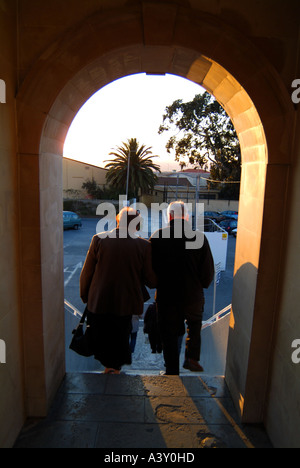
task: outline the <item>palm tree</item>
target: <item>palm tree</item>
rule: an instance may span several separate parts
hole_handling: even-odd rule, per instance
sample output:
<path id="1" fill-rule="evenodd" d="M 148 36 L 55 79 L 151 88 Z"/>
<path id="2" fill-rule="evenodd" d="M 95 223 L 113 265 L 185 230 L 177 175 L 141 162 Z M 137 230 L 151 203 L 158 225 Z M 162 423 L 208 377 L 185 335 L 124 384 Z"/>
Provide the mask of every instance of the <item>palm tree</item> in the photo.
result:
<path id="1" fill-rule="evenodd" d="M 160 172 L 160 167 L 156 164 L 153 163 L 152 158 L 157 157 L 152 155 L 152 148 L 144 145 L 140 146 L 138 141 L 134 137 L 124 142 L 114 151 L 108 154 L 116 158 L 105 162 L 109 163 L 104 167 L 108 169 L 108 171 L 106 178 L 108 183 L 111 183 L 112 186 L 120 190 L 125 190 L 128 179 L 129 181 L 130 192 L 137 198 L 140 189 L 143 192 L 153 188 L 157 179 L 157 177 L 153 171 L 157 171 Z"/>

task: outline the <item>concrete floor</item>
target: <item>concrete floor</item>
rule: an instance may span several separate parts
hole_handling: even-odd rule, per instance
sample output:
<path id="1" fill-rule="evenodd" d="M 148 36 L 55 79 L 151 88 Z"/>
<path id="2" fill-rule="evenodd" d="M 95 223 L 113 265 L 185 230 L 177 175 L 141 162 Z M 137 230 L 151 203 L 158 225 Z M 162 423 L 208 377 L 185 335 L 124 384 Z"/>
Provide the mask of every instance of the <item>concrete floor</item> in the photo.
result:
<path id="1" fill-rule="evenodd" d="M 28 420 L 15 444 L 15 448 L 83 448 L 126 449 L 128 454 L 134 453 L 134 449 L 166 449 L 233 448 L 273 448 L 262 427 L 240 424 L 223 377 L 214 377 L 203 374 L 185 376 L 124 375 L 108 375 L 93 373 L 72 373 L 66 375 L 50 410 L 48 417 L 42 420 Z M 103 457 L 112 452 L 103 450 Z"/>

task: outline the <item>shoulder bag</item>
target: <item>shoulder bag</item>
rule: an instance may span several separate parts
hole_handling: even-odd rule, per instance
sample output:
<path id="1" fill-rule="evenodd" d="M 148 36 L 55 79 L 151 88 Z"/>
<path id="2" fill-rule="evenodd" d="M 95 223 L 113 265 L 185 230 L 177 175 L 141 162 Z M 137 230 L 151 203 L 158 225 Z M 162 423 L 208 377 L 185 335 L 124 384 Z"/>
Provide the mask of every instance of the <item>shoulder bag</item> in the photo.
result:
<path id="1" fill-rule="evenodd" d="M 90 325 L 86 325 L 85 332 L 84 329 L 84 324 L 88 313 L 88 309 L 86 308 L 82 317 L 76 329 L 72 331 L 73 337 L 69 348 L 78 354 L 82 356 L 89 357 L 93 355 L 91 335 Z"/>

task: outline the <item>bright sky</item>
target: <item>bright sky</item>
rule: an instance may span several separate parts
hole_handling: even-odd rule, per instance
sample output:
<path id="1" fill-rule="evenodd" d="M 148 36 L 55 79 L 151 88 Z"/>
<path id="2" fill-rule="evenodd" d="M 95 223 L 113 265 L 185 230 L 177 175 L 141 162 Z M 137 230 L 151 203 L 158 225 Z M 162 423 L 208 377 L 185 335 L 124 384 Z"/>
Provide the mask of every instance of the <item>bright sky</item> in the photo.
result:
<path id="1" fill-rule="evenodd" d="M 170 136 L 167 131 L 158 136 L 158 131 L 166 106 L 172 104 L 173 100 L 182 99 L 189 102 L 196 95 L 204 92 L 202 87 L 186 79 L 174 75 L 158 76 L 148 76 L 143 74 L 129 76 L 115 81 L 104 87 L 90 98 L 80 110 L 76 116 L 70 128 L 65 142 L 64 153 L 65 157 L 103 167 L 107 164 L 103 161 L 110 159 L 109 153 L 123 142 L 130 138 L 137 138 L 139 143 L 151 147 L 153 155 L 159 155 L 160 159 L 154 158 L 155 162 L 161 165 L 163 171 L 179 169 L 179 164 L 174 161 L 174 155 L 168 154 L 165 148 L 166 143 Z"/>

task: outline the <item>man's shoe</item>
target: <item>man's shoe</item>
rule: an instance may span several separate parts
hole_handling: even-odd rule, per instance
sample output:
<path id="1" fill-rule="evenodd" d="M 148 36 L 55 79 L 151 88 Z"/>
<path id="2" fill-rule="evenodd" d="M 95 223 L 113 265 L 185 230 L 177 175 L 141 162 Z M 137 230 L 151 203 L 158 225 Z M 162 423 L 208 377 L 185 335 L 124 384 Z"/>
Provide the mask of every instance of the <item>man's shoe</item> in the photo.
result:
<path id="1" fill-rule="evenodd" d="M 112 368 L 106 368 L 104 372 L 104 374 L 115 375 L 120 375 L 120 370 Z"/>
<path id="2" fill-rule="evenodd" d="M 191 359 L 186 359 L 183 365 L 183 369 L 184 368 L 193 372 L 203 372 L 204 370 L 202 366 L 195 360 Z"/>

